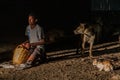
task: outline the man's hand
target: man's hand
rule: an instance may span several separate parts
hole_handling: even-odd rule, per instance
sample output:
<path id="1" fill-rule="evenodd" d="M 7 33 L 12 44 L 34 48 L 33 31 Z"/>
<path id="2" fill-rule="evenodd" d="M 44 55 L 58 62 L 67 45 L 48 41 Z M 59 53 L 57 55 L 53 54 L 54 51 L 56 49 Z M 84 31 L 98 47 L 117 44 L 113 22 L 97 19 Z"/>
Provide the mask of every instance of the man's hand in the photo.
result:
<path id="1" fill-rule="evenodd" d="M 28 43 L 22 43 L 22 46 L 26 48 L 27 49 L 29 49 L 31 47 L 30 43 L 26 42 Z"/>

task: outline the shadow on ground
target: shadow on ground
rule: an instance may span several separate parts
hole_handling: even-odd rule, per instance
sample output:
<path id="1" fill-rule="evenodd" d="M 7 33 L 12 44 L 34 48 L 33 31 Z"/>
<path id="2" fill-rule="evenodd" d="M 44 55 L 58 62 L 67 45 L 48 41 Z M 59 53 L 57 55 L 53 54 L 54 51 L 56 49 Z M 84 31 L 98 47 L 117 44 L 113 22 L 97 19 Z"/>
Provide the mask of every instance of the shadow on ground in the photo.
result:
<path id="1" fill-rule="evenodd" d="M 83 54 L 82 56 L 80 52 L 79 54 L 76 53 L 77 49 L 69 49 L 54 51 L 51 53 L 47 53 L 50 54 L 46 57 L 48 57 L 48 61 L 55 61 L 69 59 L 74 58 L 78 58 L 82 57 L 80 58 L 89 57 L 88 48 L 88 46 L 85 50 L 84 56 Z M 95 45 L 94 46 L 93 51 L 93 55 L 94 57 L 99 56 L 106 54 L 115 54 L 120 52 L 120 47 L 117 42 L 108 42 L 110 43 L 106 43 Z"/>
<path id="2" fill-rule="evenodd" d="M 7 62 L 7 61 L 11 61 L 13 57 L 13 51 L 11 50 L 3 52 L 0 53 L 0 63 Z"/>

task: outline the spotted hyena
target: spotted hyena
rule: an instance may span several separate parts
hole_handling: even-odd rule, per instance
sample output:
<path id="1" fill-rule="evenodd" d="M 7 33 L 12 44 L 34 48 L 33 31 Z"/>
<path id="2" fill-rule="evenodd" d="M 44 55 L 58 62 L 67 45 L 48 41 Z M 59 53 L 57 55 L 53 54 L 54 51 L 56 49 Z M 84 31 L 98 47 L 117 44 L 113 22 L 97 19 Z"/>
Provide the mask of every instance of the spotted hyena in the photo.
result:
<path id="1" fill-rule="evenodd" d="M 101 27 L 95 24 L 96 25 L 88 25 L 85 23 L 80 23 L 80 25 L 74 30 L 74 34 L 77 34 L 75 35 L 80 34 L 81 34 L 82 43 L 81 50 L 83 55 L 85 47 L 86 42 L 90 44 L 89 51 L 89 56 L 92 57 L 92 50 L 95 39 L 96 38 L 100 39 L 96 36 L 99 36 L 100 34 L 99 35 L 100 32 L 99 27 Z M 80 48 L 77 48 L 77 54 L 79 49 Z"/>

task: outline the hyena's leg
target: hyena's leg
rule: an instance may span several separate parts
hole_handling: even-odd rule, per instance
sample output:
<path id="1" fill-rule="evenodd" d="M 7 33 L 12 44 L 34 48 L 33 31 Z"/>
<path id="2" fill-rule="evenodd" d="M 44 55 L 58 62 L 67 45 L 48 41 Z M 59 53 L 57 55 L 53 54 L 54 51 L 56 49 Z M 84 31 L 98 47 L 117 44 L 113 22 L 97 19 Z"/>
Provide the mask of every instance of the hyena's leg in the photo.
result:
<path id="1" fill-rule="evenodd" d="M 99 69 L 99 71 L 102 71 L 103 69 L 102 65 Z"/>
<path id="2" fill-rule="evenodd" d="M 81 41 L 81 37 L 79 35 L 77 38 L 77 45 L 76 43 L 77 47 L 76 54 L 79 54 L 79 50 L 81 46 L 80 47 Z"/>
<path id="3" fill-rule="evenodd" d="M 91 42 L 90 45 L 89 52 L 89 56 L 92 57 L 93 55 L 92 54 L 93 42 Z"/>
<path id="4" fill-rule="evenodd" d="M 81 50 L 82 52 L 82 56 L 84 53 L 85 46 L 86 40 L 86 38 L 84 36 L 83 38 Z"/>
<path id="5" fill-rule="evenodd" d="M 95 35 L 93 35 L 90 39 L 89 44 L 90 42 L 89 54 L 90 57 L 94 56 L 92 54 L 93 45 L 95 37 Z"/>

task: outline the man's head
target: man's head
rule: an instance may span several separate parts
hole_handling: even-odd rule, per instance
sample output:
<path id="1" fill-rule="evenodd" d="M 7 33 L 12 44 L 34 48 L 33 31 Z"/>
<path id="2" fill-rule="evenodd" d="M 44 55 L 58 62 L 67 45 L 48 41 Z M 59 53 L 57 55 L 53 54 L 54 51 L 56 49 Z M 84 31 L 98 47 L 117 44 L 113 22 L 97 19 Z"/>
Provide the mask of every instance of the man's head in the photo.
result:
<path id="1" fill-rule="evenodd" d="M 35 25 L 37 21 L 36 15 L 32 13 L 31 12 L 28 16 L 28 21 L 29 25 Z"/>

